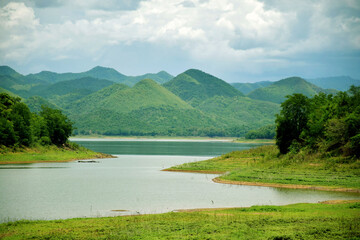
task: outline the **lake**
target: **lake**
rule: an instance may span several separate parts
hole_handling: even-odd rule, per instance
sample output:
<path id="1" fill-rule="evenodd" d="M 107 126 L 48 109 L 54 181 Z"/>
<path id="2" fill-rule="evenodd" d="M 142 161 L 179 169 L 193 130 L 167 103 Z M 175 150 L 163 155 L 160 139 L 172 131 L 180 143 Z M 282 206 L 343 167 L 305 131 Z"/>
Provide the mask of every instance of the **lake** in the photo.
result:
<path id="1" fill-rule="evenodd" d="M 268 204 L 279 205 L 302 202 L 315 202 L 333 199 L 360 199 L 360 194 L 304 190 L 284 189 L 276 188 L 219 184 L 211 181 L 217 175 L 207 174 L 168 172 L 160 170 L 183 163 L 208 159 L 212 156 L 238 149 L 245 149 L 255 145 L 225 142 L 196 142 L 128 141 L 78 141 L 83 145 L 97 151 L 116 154 L 117 158 L 101 159 L 96 163 L 80 163 L 76 161 L 63 163 L 44 163 L 8 165 L 0 165 L 0 221 L 4 222 L 22 219 L 52 219 L 82 217 L 116 216 L 134 214 L 147 214 L 167 212 L 179 209 L 230 207 L 243 207 Z"/>

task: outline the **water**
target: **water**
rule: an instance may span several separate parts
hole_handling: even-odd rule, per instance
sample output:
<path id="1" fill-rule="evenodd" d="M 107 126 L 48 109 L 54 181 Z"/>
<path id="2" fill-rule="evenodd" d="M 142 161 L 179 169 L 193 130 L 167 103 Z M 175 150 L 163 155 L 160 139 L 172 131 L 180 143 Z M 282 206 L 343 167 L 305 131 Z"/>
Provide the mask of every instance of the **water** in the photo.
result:
<path id="1" fill-rule="evenodd" d="M 302 202 L 315 202 L 333 199 L 360 199 L 360 194 L 317 191 L 309 190 L 298 190 L 262 187 L 218 184 L 211 181 L 218 175 L 206 174 L 167 172 L 160 170 L 183 163 L 208 159 L 209 157 L 201 156 L 149 155 L 138 155 L 134 152 L 133 155 L 117 155 L 117 158 L 101 159 L 96 163 L 80 163 L 76 162 L 58 163 L 44 163 L 13 165 L 0 165 L 0 221 L 3 222 L 21 219 L 52 219 L 82 217 L 114 216 L 121 215 L 168 212 L 179 209 L 230 207 L 243 207 L 268 204 L 279 205 Z M 205 150 L 204 143 L 191 142 L 193 148 L 197 148 L 198 144 Z M 198 153 L 198 155 L 205 155 L 214 151 L 209 149 Z M 220 149 L 212 143 L 207 146 L 213 149 Z M 164 152 L 168 152 L 170 148 L 164 148 Z M 101 141 L 101 145 L 107 144 Z M 184 148 L 184 154 L 188 152 Z M 196 150 L 188 150 L 192 153 Z M 96 141 L 91 143 L 96 145 Z"/>

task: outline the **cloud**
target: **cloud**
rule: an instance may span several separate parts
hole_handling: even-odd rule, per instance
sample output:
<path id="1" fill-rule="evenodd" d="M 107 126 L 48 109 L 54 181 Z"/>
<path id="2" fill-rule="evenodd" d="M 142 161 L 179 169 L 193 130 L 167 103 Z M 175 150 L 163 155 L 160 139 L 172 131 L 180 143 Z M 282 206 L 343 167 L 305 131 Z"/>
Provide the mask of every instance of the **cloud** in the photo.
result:
<path id="1" fill-rule="evenodd" d="M 250 0 L 161 0 L 134 1 L 126 0 L 121 1 L 109 0 L 100 1 L 90 0 L 63 0 L 51 1 L 27 0 L 26 4 L 19 2 L 11 2 L 0 9 L 0 58 L 1 62 L 12 61 L 28 61 L 37 57 L 52 59 L 78 59 L 85 58 L 99 61 L 107 49 L 131 47 L 141 43 L 167 48 L 178 49 L 179 54 L 187 54 L 194 63 L 211 66 L 219 71 L 234 71 L 237 67 L 254 74 L 280 68 L 306 66 L 306 59 L 313 54 L 321 54 L 338 52 L 343 54 L 360 51 L 360 4 L 357 0 L 338 1 L 334 0 L 306 1 L 298 1 L 274 0 L 270 1 Z M 51 8 L 58 10 L 60 21 L 48 23 L 46 18 L 36 14 L 42 8 Z M 66 10 L 69 18 L 61 18 Z"/>

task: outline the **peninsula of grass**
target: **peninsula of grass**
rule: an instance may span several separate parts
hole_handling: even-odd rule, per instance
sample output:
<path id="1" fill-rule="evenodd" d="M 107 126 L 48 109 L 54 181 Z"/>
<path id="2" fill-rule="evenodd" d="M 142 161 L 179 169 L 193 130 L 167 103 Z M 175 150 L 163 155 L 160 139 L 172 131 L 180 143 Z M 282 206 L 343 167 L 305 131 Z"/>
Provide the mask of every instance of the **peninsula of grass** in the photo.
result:
<path id="1" fill-rule="evenodd" d="M 360 202 L 351 201 L 343 202 L 328 202 L 313 204 L 295 204 L 284 206 L 255 206 L 248 208 L 219 209 L 215 210 L 207 209 L 146 215 L 115 217 L 42 221 L 29 221 L 25 220 L 0 224 L 0 239 L 7 239 L 241 239 L 358 239 L 360 235 Z"/>
<path id="2" fill-rule="evenodd" d="M 216 182 L 232 184 L 252 185 L 263 186 L 293 188 L 305 188 L 332 191 L 339 191 L 360 192 L 360 160 L 355 158 L 337 157 L 325 157 L 318 154 L 311 154 L 301 151 L 296 154 L 292 154 L 280 155 L 276 146 L 269 145 L 242 151 L 236 151 L 208 160 L 197 162 L 188 163 L 166 169 L 168 171 L 176 171 L 223 174 L 214 180 Z"/>
<path id="3" fill-rule="evenodd" d="M 50 162 L 64 162 L 76 160 L 90 159 L 105 158 L 109 158 L 114 157 L 108 154 L 99 153 L 80 146 L 74 143 L 68 143 L 63 146 L 50 145 L 44 146 L 38 145 L 38 146 L 22 148 L 8 148 L 4 147 L 0 148 L 0 164 L 22 164 L 27 163 Z"/>

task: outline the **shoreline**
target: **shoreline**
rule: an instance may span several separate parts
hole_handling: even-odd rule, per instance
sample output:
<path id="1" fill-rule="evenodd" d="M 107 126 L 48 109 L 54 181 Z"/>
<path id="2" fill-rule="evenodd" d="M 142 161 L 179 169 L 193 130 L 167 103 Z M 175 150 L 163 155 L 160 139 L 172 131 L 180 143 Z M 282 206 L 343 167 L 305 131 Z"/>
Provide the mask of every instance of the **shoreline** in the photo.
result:
<path id="1" fill-rule="evenodd" d="M 200 138 L 202 137 L 197 138 L 173 137 L 164 137 L 154 138 L 148 137 L 150 138 L 144 137 L 120 137 L 122 136 L 116 137 L 117 136 L 111 137 L 106 137 L 108 136 L 101 137 L 97 136 L 91 137 L 86 137 L 80 136 L 78 137 L 70 137 L 69 140 L 72 141 L 121 141 L 132 141 L 137 142 L 135 141 L 156 142 L 234 142 L 236 138 Z"/>
<path id="2" fill-rule="evenodd" d="M 213 182 L 222 184 L 239 185 L 240 185 L 267 187 L 283 188 L 292 189 L 317 190 L 322 191 L 348 192 L 356 193 L 360 193 L 360 189 L 347 188 L 324 186 L 301 185 L 293 184 L 270 183 L 260 182 L 256 182 L 238 181 L 221 179 L 218 177 L 212 179 Z M 206 174 L 222 174 L 225 172 L 218 171 L 214 171 L 188 170 L 166 169 L 164 169 L 160 171 L 177 172 L 199 173 Z"/>

